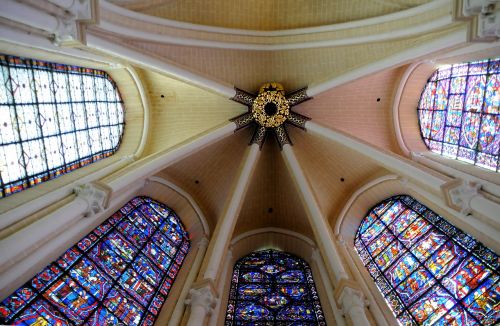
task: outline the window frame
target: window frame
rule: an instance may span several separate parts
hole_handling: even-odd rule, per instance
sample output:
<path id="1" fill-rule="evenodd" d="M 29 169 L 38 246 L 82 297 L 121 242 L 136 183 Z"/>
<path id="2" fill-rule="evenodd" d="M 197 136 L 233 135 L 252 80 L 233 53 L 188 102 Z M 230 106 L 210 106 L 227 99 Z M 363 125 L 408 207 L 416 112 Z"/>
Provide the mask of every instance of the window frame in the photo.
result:
<path id="1" fill-rule="evenodd" d="M 10 119 L 13 123 L 11 128 L 16 135 L 14 140 L 6 143 L 2 140 L 1 146 L 16 145 L 20 152 L 18 169 L 21 177 L 4 182 L 0 177 L 1 188 L 0 199 L 10 196 L 44 182 L 55 179 L 63 175 L 108 157 L 117 152 L 124 137 L 125 125 L 125 110 L 120 92 L 114 81 L 105 71 L 73 65 L 61 64 L 36 59 L 0 54 L 0 64 L 6 73 L 5 77 L 11 86 L 4 88 L 5 100 L 0 103 L 16 116 Z M 36 116 L 33 123 L 38 129 L 39 137 L 35 139 L 43 145 L 43 150 L 40 156 L 43 165 L 43 170 L 32 173 L 28 171 L 25 161 L 27 154 L 22 144 L 30 142 L 31 138 L 24 139 L 20 133 L 20 123 L 17 107 L 22 103 L 17 103 L 12 84 L 12 69 L 27 70 L 29 86 L 27 86 L 32 100 L 23 104 L 32 108 Z M 71 117 L 75 115 L 74 107 L 78 105 L 84 109 L 84 128 L 79 128 L 73 123 L 74 129 L 62 132 L 59 110 L 63 105 L 69 108 Z M 89 154 L 81 157 L 77 154 L 73 160 L 66 160 L 65 147 L 70 146 L 78 146 L 78 135 L 86 136 Z M 56 133 L 45 135 L 41 121 L 42 117 L 41 108 L 46 106 L 50 107 L 54 114 L 51 118 L 57 121 Z M 69 100 L 61 102 L 53 88 L 54 77 L 57 73 L 63 75 L 67 83 L 63 91 Z M 49 164 L 50 155 L 46 153 L 47 142 L 53 138 L 58 143 L 54 149 L 59 146 L 57 154 L 62 164 L 56 165 Z M 41 88 L 35 75 L 44 72 L 49 84 L 44 86 L 50 94 L 45 97 L 51 100 L 39 101 L 39 92 Z M 80 82 L 81 102 L 73 101 L 71 87 L 70 76 L 76 76 Z M 84 80 L 87 75 L 91 77 L 94 98 L 90 100 L 85 100 Z M 102 107 L 106 107 L 105 115 L 109 123 L 105 125 L 100 123 L 99 114 Z M 74 136 L 75 144 L 63 144 L 63 137 L 70 134 Z M 96 137 L 94 130 L 97 130 L 99 145 L 96 150 L 92 150 L 93 137 L 91 133 Z M 87 121 L 91 115 L 89 111 L 90 107 L 95 116 L 96 125 L 89 126 Z M 110 110 L 114 110 L 114 124 L 110 119 Z M 111 131 L 104 136 L 101 132 L 107 128 Z M 108 139 L 109 146 L 103 145 L 103 139 Z M 109 88 L 107 94 L 105 89 L 100 93 L 99 87 Z M 99 96 L 103 94 L 107 96 L 105 100 Z"/>

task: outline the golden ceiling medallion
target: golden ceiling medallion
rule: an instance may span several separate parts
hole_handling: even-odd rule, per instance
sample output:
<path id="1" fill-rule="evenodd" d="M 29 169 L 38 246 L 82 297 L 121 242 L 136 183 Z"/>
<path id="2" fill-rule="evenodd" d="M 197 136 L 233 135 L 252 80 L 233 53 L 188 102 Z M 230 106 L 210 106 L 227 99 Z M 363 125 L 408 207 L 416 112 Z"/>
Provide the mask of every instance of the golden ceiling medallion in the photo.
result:
<path id="1" fill-rule="evenodd" d="M 260 87 L 259 95 L 254 100 L 252 106 L 252 115 L 256 122 L 261 126 L 267 128 L 276 128 L 283 124 L 287 119 L 290 113 L 290 108 L 287 98 L 286 100 L 284 89 L 282 85 L 278 83 L 267 83 Z"/>
<path id="2" fill-rule="evenodd" d="M 291 111 L 293 107 L 311 98 L 307 94 L 307 87 L 296 90 L 286 94 L 282 85 L 278 83 L 272 82 L 263 84 L 260 88 L 258 95 L 239 89 L 235 87 L 236 94 L 231 99 L 248 107 L 248 111 L 230 120 L 236 124 L 236 130 L 242 129 L 252 125 L 256 126 L 250 144 L 257 144 L 262 147 L 267 135 L 274 134 L 281 149 L 284 145 L 292 143 L 287 131 L 286 124 L 305 130 L 305 125 L 309 118 L 296 112 Z"/>

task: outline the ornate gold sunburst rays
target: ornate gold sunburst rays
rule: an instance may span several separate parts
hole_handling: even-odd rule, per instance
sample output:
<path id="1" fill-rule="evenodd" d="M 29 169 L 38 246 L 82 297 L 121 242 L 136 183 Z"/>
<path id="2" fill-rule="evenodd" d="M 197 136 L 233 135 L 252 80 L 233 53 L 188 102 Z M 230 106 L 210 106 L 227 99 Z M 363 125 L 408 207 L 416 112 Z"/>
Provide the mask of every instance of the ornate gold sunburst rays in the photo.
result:
<path id="1" fill-rule="evenodd" d="M 311 99 L 306 93 L 307 87 L 295 91 L 286 95 L 283 87 L 280 83 L 271 82 L 261 86 L 258 96 L 235 87 L 236 95 L 231 99 L 249 107 L 247 112 L 230 120 L 237 124 L 236 131 L 249 126 L 255 126 L 255 130 L 252 138 L 250 144 L 257 143 L 261 148 L 269 131 L 275 135 L 280 147 L 286 144 L 292 144 L 286 128 L 286 123 L 304 130 L 306 122 L 309 118 L 295 112 L 291 111 L 292 107 L 307 100 Z"/>

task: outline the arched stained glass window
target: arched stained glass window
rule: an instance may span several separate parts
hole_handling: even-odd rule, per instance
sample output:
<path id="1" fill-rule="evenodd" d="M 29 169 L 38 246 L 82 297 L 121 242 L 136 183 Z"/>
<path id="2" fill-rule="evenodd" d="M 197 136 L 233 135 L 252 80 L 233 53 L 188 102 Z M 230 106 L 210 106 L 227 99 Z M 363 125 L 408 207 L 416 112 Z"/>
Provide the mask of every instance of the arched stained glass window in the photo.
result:
<path id="1" fill-rule="evenodd" d="M 235 265 L 233 273 L 225 324 L 226 326 L 234 325 L 326 325 L 311 271 L 307 263 L 300 258 L 284 252 L 273 250 L 264 250 L 251 253 L 238 261 Z"/>
<path id="2" fill-rule="evenodd" d="M 500 124 L 500 58 L 488 60 L 450 65 L 442 67 L 435 71 L 428 81 L 421 96 L 418 108 L 419 123 L 422 137 L 426 145 L 433 152 L 499 172 Z"/>
<path id="3" fill-rule="evenodd" d="M 0 198 L 10 195 L 112 155 L 119 148 L 124 126 L 124 110 L 118 89 L 110 76 L 103 71 L 0 54 L 0 177 L 1 187 Z"/>
<path id="4" fill-rule="evenodd" d="M 99 325 L 152 325 L 167 297 L 190 246 L 188 235 L 175 213 L 165 206 L 147 197 L 136 197 L 44 269 L 0 304 L 0 324 L 70 325 L 74 324 Z"/>
<path id="5" fill-rule="evenodd" d="M 361 259 L 401 325 L 497 325 L 500 321 L 500 308 L 499 257 L 472 237 L 454 226 L 409 196 L 396 196 L 384 201 L 372 209 L 362 221 L 355 238 L 355 247 Z"/>

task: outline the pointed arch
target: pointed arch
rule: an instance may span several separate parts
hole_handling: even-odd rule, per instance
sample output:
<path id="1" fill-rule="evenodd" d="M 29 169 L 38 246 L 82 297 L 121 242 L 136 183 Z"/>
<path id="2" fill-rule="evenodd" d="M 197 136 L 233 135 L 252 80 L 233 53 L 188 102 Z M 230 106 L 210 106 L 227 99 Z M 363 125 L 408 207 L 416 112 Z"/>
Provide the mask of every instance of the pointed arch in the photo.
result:
<path id="1" fill-rule="evenodd" d="M 54 324 L 58 322 L 65 323 L 69 320 L 80 323 L 87 322 L 91 324 L 153 324 L 165 302 L 176 277 L 190 248 L 189 236 L 181 222 L 174 212 L 164 205 L 148 197 L 141 196 L 134 198 L 39 273 L 0 304 L 0 323 L 5 324 L 24 322 L 29 324 L 34 322 Z"/>
<path id="2" fill-rule="evenodd" d="M 408 195 L 399 195 L 387 199 L 374 206 L 361 222 L 354 240 L 355 249 L 372 278 L 400 324 L 404 325 L 455 322 L 459 324 L 496 324 L 500 319 L 498 315 L 499 278 L 498 269 L 500 265 L 499 258 L 494 252 Z"/>

